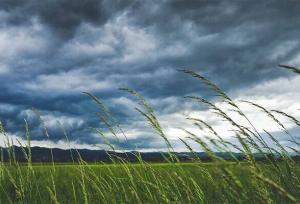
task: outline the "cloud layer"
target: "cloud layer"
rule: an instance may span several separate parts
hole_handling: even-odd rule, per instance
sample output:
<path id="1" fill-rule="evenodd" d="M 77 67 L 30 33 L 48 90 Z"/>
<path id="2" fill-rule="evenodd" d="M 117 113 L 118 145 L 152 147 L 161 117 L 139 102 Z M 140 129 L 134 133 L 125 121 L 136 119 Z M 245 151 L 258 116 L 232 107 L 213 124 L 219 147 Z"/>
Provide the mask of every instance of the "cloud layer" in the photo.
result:
<path id="1" fill-rule="evenodd" d="M 71 141 L 77 144 L 104 144 L 102 140 L 91 129 L 103 127 L 96 114 L 97 106 L 83 92 L 90 92 L 100 97 L 128 133 L 128 142 L 111 139 L 117 147 L 131 149 L 137 147 L 141 149 L 164 148 L 162 141 L 155 136 L 138 114 L 134 112 L 135 101 L 125 93 L 117 89 L 121 87 L 129 87 L 138 91 L 150 101 L 175 145 L 180 146 L 177 137 L 183 136 L 176 128 L 180 126 L 188 129 L 191 125 L 184 119 L 186 115 L 199 112 L 221 130 L 226 127 L 215 119 L 206 114 L 207 110 L 183 99 L 185 95 L 200 95 L 215 101 L 214 94 L 201 86 L 199 82 L 180 73 L 177 69 L 186 68 L 203 73 L 222 87 L 237 100 L 243 98 L 262 103 L 269 108 L 286 111 L 299 117 L 299 78 L 277 68 L 277 64 L 287 64 L 300 67 L 300 5 L 293 0 L 283 1 L 270 0 L 258 3 L 248 1 L 232 2 L 210 1 L 182 1 L 178 0 L 148 1 L 129 0 L 115 1 L 102 0 L 72 1 L 62 0 L 56 1 L 18 0 L 0 1 L 0 116 L 8 132 L 12 135 L 24 136 L 24 117 L 28 120 L 32 133 L 32 138 L 40 144 L 45 140 L 42 125 L 32 108 L 39 110 L 42 118 L 45 122 L 53 141 L 63 141 L 65 137 L 57 121 L 65 127 Z M 257 112 L 246 107 L 250 115 Z"/>

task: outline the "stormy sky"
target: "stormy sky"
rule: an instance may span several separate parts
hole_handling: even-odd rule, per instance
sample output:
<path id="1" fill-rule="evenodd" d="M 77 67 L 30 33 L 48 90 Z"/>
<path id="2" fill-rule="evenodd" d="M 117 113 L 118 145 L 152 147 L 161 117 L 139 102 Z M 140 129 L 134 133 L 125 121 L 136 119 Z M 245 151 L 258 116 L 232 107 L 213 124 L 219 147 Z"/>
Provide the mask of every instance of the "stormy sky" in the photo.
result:
<path id="1" fill-rule="evenodd" d="M 9 137 L 13 139 L 23 141 L 25 136 L 24 119 L 28 121 L 33 145 L 65 148 L 70 145 L 80 148 L 104 148 L 104 140 L 96 133 L 95 128 L 100 128 L 118 149 L 138 149 L 143 150 L 162 149 L 166 146 L 163 141 L 149 126 L 146 121 L 134 108 L 139 106 L 134 97 L 118 88 L 128 87 L 138 91 L 151 104 L 167 135 L 176 149 L 181 150 L 183 146 L 178 139 L 186 136 L 179 128 L 197 131 L 185 117 L 198 117 L 205 120 L 225 137 L 229 137 L 232 133 L 228 125 L 209 112 L 206 106 L 201 106 L 183 98 L 187 95 L 197 95 L 211 100 L 220 107 L 227 106 L 197 80 L 178 71 L 183 68 L 193 70 L 206 76 L 220 86 L 237 102 L 260 129 L 267 129 L 280 137 L 281 130 L 256 109 L 239 101 L 243 99 L 258 103 L 269 109 L 282 110 L 300 119 L 300 77 L 277 67 L 278 63 L 300 67 L 300 5 L 296 0 L 278 1 L 273 0 L 255 1 L 162 0 L 157 1 L 119 0 L 44 0 L 0 0 L 0 117 Z M 90 92 L 97 96 L 107 106 L 126 134 L 127 140 L 114 138 L 96 114 L 99 110 L 96 104 L 83 92 Z M 299 134 L 297 127 L 288 120 L 278 116 L 292 134 Z M 50 139 L 43 133 L 44 125 L 48 130 Z M 68 136 L 69 143 L 67 145 L 63 129 Z M 282 143 L 287 138 L 281 137 Z M 122 137 L 121 132 L 116 133 Z"/>

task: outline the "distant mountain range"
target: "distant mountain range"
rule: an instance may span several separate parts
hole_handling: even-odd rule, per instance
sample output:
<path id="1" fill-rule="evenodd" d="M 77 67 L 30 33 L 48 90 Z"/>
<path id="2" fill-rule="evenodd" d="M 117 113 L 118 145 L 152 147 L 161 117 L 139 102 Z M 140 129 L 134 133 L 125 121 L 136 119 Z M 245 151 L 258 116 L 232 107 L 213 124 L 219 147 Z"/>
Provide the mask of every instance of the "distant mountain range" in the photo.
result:
<path id="1" fill-rule="evenodd" d="M 57 148 L 31 147 L 31 158 L 32 162 L 52 162 L 52 154 L 53 156 L 53 161 L 58 162 L 68 162 L 77 161 L 81 159 L 87 162 L 111 162 L 111 159 L 123 159 L 127 161 L 134 162 L 138 162 L 138 157 L 135 155 L 139 155 L 144 161 L 149 162 L 164 162 L 170 155 L 166 152 L 139 152 L 135 151 L 125 152 L 117 152 L 101 150 L 77 149 L 70 149 L 66 150 Z M 9 158 L 14 158 L 10 155 L 15 155 L 15 160 L 19 162 L 27 162 L 26 156 L 24 155 L 28 154 L 28 149 L 19 147 L 18 146 L 14 146 L 10 148 L 1 148 L 1 157 L 3 161 L 9 161 Z M 211 161 L 212 159 L 207 153 L 203 152 L 197 152 L 193 153 L 189 152 L 175 152 L 171 154 L 175 154 L 180 161 L 190 161 L 197 157 L 203 161 Z M 240 153 L 218 152 L 214 154 L 218 155 L 217 156 L 226 160 L 233 160 L 235 156 L 235 158 L 239 160 L 243 160 L 246 158 L 244 154 Z M 261 154 L 255 154 L 255 158 L 262 161 L 265 157 Z M 295 159 L 299 159 L 299 156 L 294 156 Z M 269 155 L 269 157 L 275 157 Z"/>

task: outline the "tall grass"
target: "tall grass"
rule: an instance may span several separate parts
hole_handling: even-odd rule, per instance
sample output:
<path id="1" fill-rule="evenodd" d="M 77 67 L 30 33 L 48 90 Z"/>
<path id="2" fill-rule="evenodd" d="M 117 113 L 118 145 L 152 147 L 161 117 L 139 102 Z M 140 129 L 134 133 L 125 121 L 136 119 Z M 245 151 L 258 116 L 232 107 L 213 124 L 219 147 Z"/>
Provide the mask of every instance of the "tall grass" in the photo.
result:
<path id="1" fill-rule="evenodd" d="M 7 135 L 2 123 L 0 123 L 0 133 L 5 137 L 6 147 L 1 149 L 0 178 L 0 203 L 300 203 L 300 164 L 294 160 L 295 155 L 299 156 L 299 138 L 291 135 L 286 127 L 277 119 L 276 114 L 286 117 L 299 127 L 300 123 L 298 119 L 280 110 L 269 110 L 262 106 L 249 101 L 242 101 L 261 111 L 282 129 L 283 134 L 289 137 L 290 146 L 285 146 L 273 135 L 266 130 L 262 133 L 258 131 L 251 121 L 236 102 L 225 93 L 221 88 L 201 74 L 188 70 L 178 70 L 197 79 L 204 85 L 211 90 L 235 112 L 248 122 L 248 127 L 242 125 L 214 103 L 198 96 L 190 96 L 184 97 L 198 104 L 206 105 L 213 113 L 230 124 L 234 133 L 236 142 L 226 140 L 207 122 L 198 118 L 187 117 L 198 128 L 204 127 L 209 131 L 210 135 L 199 135 L 183 128 L 179 129 L 187 136 L 179 139 L 189 152 L 190 163 L 182 162 L 175 152 L 153 109 L 141 95 L 132 89 L 121 89 L 136 99 L 139 107 L 135 108 L 145 119 L 153 129 L 155 134 L 162 139 L 165 143 L 168 154 L 162 154 L 165 159 L 164 163 L 151 163 L 144 161 L 138 152 L 134 153 L 138 163 L 133 164 L 124 159 L 110 155 L 111 163 L 92 165 L 81 159 L 77 161 L 73 160 L 72 165 L 55 163 L 51 149 L 52 160 L 51 164 L 36 164 L 32 162 L 29 124 L 25 121 L 25 131 L 26 145 L 20 143 L 27 164 L 19 163 L 15 155 L 12 141 Z M 96 103 L 99 108 L 97 115 L 100 120 L 115 139 L 127 138 L 119 123 L 102 101 L 91 93 L 85 93 Z M 111 151 L 117 151 L 106 132 L 101 129 L 94 130 Z M 197 153 L 203 150 L 211 159 L 212 163 L 204 163 Z M 231 155 L 232 161 L 227 161 L 215 152 L 226 152 Z M 290 66 L 280 65 L 282 67 L 300 75 L 299 69 Z M 40 116 L 45 136 L 50 140 L 50 135 Z M 234 152 L 242 153 L 246 159 L 241 161 L 235 156 Z M 9 156 L 9 161 L 5 162 L 3 158 L 4 150 Z M 67 142 L 69 142 L 67 132 L 61 127 Z M 80 154 L 76 149 L 70 149 L 70 154 Z M 199 148 L 192 148 L 191 142 L 198 144 Z M 263 162 L 257 160 L 257 155 L 264 158 Z"/>

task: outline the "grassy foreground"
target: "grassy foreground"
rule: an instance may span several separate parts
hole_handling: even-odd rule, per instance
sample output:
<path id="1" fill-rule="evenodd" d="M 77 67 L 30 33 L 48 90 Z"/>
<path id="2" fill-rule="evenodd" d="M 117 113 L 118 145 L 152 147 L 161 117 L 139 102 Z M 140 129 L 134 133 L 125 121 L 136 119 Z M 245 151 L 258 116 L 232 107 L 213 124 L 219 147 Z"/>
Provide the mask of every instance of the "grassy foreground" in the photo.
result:
<path id="1" fill-rule="evenodd" d="M 251 168 L 246 162 L 238 163 L 227 162 L 222 164 L 211 163 L 207 164 L 188 163 L 176 164 L 149 164 L 145 163 L 137 164 L 114 164 L 92 165 L 82 163 L 78 165 L 67 165 L 59 164 L 54 166 L 50 165 L 34 165 L 30 168 L 23 166 L 14 167 L 10 166 L 2 166 L 1 188 L 0 193 L 1 203 L 297 203 L 296 199 L 300 199 L 299 189 L 300 169 L 300 164 L 295 163 L 292 168 L 293 175 L 289 175 L 289 171 L 283 162 L 278 164 L 280 174 L 273 171 L 272 167 L 267 164 L 258 164 L 259 168 L 264 170 L 259 174 L 253 175 Z M 272 175 L 272 180 L 267 179 Z"/>
<path id="2" fill-rule="evenodd" d="M 234 120 L 227 112 L 206 99 L 196 96 L 186 96 L 187 99 L 206 106 L 215 114 L 230 124 L 234 133 L 235 143 L 225 140 L 206 122 L 197 118 L 186 118 L 193 121 L 195 126 L 207 130 L 210 134 L 197 135 L 187 130 L 181 129 L 189 136 L 180 139 L 190 153 L 190 163 L 183 163 L 173 154 L 174 150 L 152 109 L 141 95 L 130 89 L 122 89 L 135 97 L 140 105 L 136 110 L 143 116 L 153 128 L 156 133 L 165 142 L 169 155 L 165 157 L 165 163 L 156 164 L 143 161 L 137 152 L 138 164 L 132 164 L 122 159 L 112 158 L 112 164 L 105 164 L 91 165 L 82 160 L 76 161 L 71 164 L 58 164 L 53 162 L 45 165 L 32 164 L 29 126 L 25 120 L 27 143 L 22 146 L 27 163 L 19 163 L 15 157 L 14 149 L 8 136 L 7 139 L 7 147 L 1 151 L 0 175 L 0 203 L 138 203 L 254 203 L 300 203 L 300 165 L 295 159 L 299 154 L 299 137 L 290 134 L 283 124 L 275 116 L 280 115 L 289 119 L 299 128 L 300 122 L 294 117 L 279 110 L 270 110 L 249 101 L 244 102 L 259 109 L 275 122 L 290 139 L 287 146 L 266 130 L 264 132 L 258 131 L 236 103 L 216 85 L 200 74 L 187 70 L 179 70 L 198 79 L 226 103 L 232 111 L 248 122 L 247 127 Z M 87 93 L 96 103 L 99 107 L 98 117 L 107 127 L 111 135 L 117 138 L 121 135 L 126 136 L 113 116 L 98 98 L 91 94 Z M 216 151 L 229 153 L 238 152 L 245 155 L 245 160 L 239 161 L 232 153 L 232 163 L 217 156 Z M 111 150 L 115 152 L 115 147 L 102 129 L 95 130 Z M 203 163 L 196 152 L 205 151 L 211 157 L 212 163 Z M 300 75 L 300 70 L 293 67 L 281 66 L 296 73 Z M 0 133 L 6 137 L 4 126 L 0 122 Z M 199 149 L 192 149 L 190 142 L 198 143 Z M 4 162 L 3 151 L 7 151 L 9 159 Z M 257 160 L 256 155 L 263 157 L 263 162 Z M 45 135 L 50 139 L 46 126 L 45 127 Z"/>

